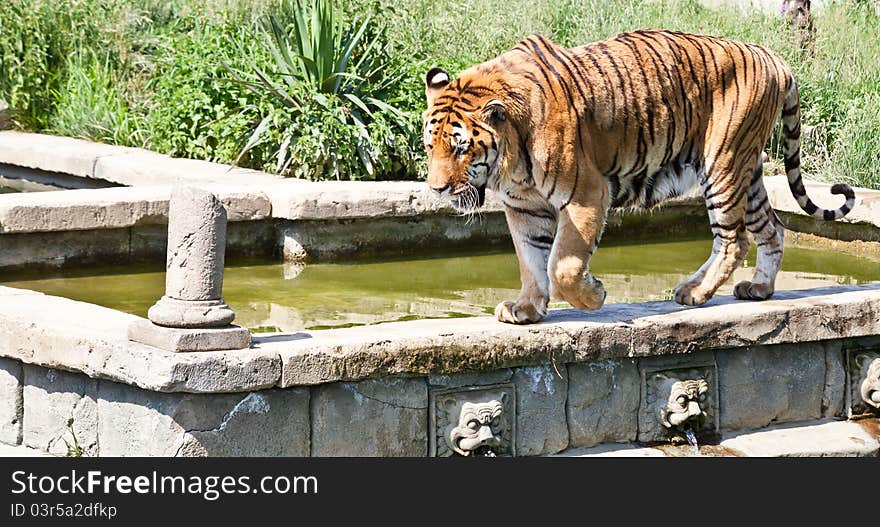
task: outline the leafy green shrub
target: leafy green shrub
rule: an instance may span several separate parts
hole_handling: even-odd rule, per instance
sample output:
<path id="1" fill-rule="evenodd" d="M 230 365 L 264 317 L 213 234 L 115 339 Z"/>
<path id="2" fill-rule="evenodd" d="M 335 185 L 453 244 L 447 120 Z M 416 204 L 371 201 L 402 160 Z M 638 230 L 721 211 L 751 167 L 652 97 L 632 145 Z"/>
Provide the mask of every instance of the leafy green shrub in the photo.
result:
<path id="1" fill-rule="evenodd" d="M 345 24 L 329 0 L 314 0 L 307 6 L 300 0 L 282 2 L 281 9 L 265 18 L 260 33 L 263 43 L 273 59 L 268 71 L 255 62 L 248 71 L 229 66 L 230 72 L 238 83 L 254 92 L 262 102 L 272 107 L 255 126 L 241 153 L 275 171 L 313 179 L 370 179 L 411 173 L 418 155 L 414 153 L 412 138 L 417 116 L 394 106 L 393 85 L 410 70 L 396 66 L 388 60 L 386 37 L 367 18 L 356 24 Z"/>
<path id="2" fill-rule="evenodd" d="M 248 61 L 261 62 L 260 50 L 251 44 L 246 27 L 238 27 L 195 20 L 179 21 L 173 29 L 160 37 L 152 58 L 155 69 L 147 86 L 150 98 L 146 121 L 149 132 L 147 146 L 151 149 L 174 156 L 195 158 L 228 163 L 234 160 L 241 149 L 242 137 L 246 135 L 252 120 L 256 119 L 256 98 L 248 89 L 223 80 L 227 75 L 224 62 L 244 66 Z"/>

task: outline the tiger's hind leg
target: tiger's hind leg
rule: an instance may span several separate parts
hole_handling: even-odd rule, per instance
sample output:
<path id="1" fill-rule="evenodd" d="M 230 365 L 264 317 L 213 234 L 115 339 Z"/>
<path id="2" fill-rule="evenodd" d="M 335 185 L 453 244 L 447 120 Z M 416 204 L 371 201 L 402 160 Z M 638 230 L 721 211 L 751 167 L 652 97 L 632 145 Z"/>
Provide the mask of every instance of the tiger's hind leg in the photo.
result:
<path id="1" fill-rule="evenodd" d="M 738 183 L 736 174 L 712 170 L 712 176 L 704 180 L 703 186 L 713 238 L 712 254 L 700 269 L 676 287 L 673 298 L 677 303 L 687 305 L 701 305 L 708 301 L 722 284 L 727 281 L 735 269 L 739 266 L 749 249 L 749 242 L 744 221 L 747 204 L 747 193 L 741 190 L 746 182 Z M 741 173 L 738 177 L 749 177 Z"/>
<path id="2" fill-rule="evenodd" d="M 775 278 L 781 266 L 783 255 L 784 227 L 769 203 L 768 197 L 762 180 L 763 172 L 762 161 L 759 161 L 752 178 L 748 193 L 748 206 L 746 211 L 745 226 L 754 238 L 757 246 L 757 259 L 754 276 L 751 281 L 741 281 L 734 286 L 734 294 L 738 299 L 747 300 L 762 300 L 770 298 L 773 294 L 775 289 Z"/>

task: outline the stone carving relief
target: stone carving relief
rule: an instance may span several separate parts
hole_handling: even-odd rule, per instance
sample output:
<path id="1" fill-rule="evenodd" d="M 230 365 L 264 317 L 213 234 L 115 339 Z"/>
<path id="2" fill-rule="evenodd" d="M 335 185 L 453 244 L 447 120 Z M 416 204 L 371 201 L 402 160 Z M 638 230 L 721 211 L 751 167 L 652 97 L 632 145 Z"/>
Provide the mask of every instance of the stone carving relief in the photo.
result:
<path id="1" fill-rule="evenodd" d="M 645 442 L 661 441 L 684 442 L 688 431 L 697 436 L 704 436 L 716 433 L 719 429 L 718 422 L 717 374 L 713 356 L 690 357 L 690 363 L 680 358 L 666 358 L 649 361 L 642 367 L 642 400 L 638 426 L 638 440 Z"/>
<path id="2" fill-rule="evenodd" d="M 849 386 L 848 395 L 849 417 L 870 416 L 880 414 L 880 351 L 867 350 L 861 351 L 851 350 L 849 358 Z"/>
<path id="3" fill-rule="evenodd" d="M 431 427 L 433 431 L 430 448 L 432 456 L 441 457 L 460 456 L 464 457 L 514 455 L 515 398 L 513 384 L 477 387 L 432 392 L 431 416 Z"/>
<path id="4" fill-rule="evenodd" d="M 692 423 L 697 423 L 707 415 L 700 405 L 706 402 L 709 389 L 708 383 L 703 379 L 695 379 L 681 380 L 668 377 L 661 381 L 664 391 L 668 389 L 669 395 L 665 404 L 659 399 L 658 417 L 665 428 L 673 428 L 685 426 Z"/>
<path id="5" fill-rule="evenodd" d="M 870 357 L 862 355 L 867 366 L 862 366 L 865 374 L 859 387 L 859 393 L 866 404 L 876 410 L 880 410 L 880 358 L 870 360 Z"/>

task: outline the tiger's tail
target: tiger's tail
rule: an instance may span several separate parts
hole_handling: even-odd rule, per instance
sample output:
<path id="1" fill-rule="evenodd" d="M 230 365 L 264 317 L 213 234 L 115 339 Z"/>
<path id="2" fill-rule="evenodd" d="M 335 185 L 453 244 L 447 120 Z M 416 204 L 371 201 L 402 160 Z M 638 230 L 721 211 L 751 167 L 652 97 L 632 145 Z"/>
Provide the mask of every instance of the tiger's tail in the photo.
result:
<path id="1" fill-rule="evenodd" d="M 830 189 L 832 194 L 843 195 L 847 201 L 838 209 L 827 209 L 819 208 L 807 195 L 800 172 L 801 128 L 799 93 L 793 76 L 790 81 L 791 85 L 784 98 L 783 109 L 781 114 L 783 127 L 784 143 L 784 164 L 790 190 L 803 211 L 816 218 L 827 220 L 836 220 L 843 217 L 851 211 L 855 203 L 855 194 L 849 185 L 840 183 L 834 184 Z"/>

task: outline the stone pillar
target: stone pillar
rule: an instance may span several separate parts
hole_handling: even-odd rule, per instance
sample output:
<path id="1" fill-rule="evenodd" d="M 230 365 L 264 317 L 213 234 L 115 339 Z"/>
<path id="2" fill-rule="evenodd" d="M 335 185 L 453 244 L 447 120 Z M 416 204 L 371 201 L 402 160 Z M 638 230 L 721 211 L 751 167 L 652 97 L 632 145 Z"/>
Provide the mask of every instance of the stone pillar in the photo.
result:
<path id="1" fill-rule="evenodd" d="M 129 339 L 171 351 L 203 351 L 247 348 L 250 344 L 250 333 L 244 328 L 231 325 L 235 314 L 221 297 L 224 267 L 227 218 L 225 209 L 217 197 L 205 190 L 189 186 L 176 186 L 173 191 L 169 205 L 168 241 L 166 265 L 166 288 L 164 296 L 148 311 L 149 320 L 137 320 L 129 329 Z"/>

